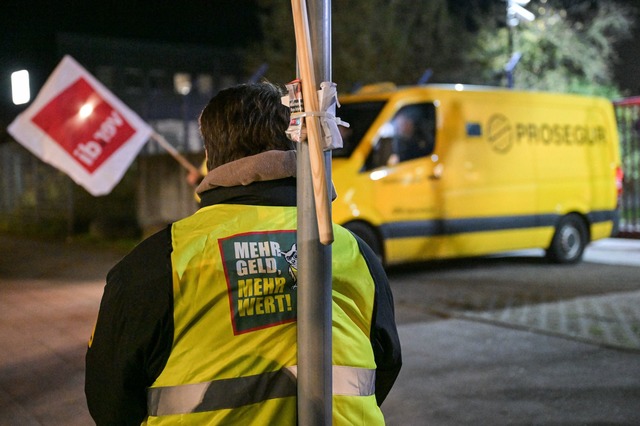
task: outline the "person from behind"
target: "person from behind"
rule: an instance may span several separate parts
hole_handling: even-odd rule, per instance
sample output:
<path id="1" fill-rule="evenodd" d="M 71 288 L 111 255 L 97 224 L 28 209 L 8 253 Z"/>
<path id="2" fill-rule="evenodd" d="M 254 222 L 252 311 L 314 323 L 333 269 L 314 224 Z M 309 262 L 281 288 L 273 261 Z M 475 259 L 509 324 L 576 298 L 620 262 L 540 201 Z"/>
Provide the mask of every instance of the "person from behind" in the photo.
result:
<path id="1" fill-rule="evenodd" d="M 236 86 L 217 93 L 200 115 L 200 127 L 205 146 L 208 172 L 197 189 L 202 204 L 198 211 L 146 239 L 109 271 L 96 323 L 86 356 L 85 390 L 89 411 L 98 425 L 239 425 L 296 425 L 296 345 L 297 273 L 296 152 L 284 133 L 289 123 L 289 109 L 281 104 L 281 90 L 268 82 Z M 333 425 L 377 425 L 385 423 L 380 406 L 394 384 L 401 367 L 401 350 L 395 323 L 393 300 L 386 274 L 372 250 L 346 229 L 335 224 L 332 248 L 332 297 Z"/>

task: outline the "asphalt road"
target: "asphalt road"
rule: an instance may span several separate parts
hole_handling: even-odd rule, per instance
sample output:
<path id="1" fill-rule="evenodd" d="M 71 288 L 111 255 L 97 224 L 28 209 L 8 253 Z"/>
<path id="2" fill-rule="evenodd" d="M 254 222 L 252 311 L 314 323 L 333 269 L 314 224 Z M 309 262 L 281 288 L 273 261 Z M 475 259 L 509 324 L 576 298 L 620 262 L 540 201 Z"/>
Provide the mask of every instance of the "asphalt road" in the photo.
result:
<path id="1" fill-rule="evenodd" d="M 388 425 L 401 425 L 640 424 L 640 349 L 634 339 L 640 337 L 640 267 L 640 243 L 627 246 L 614 245 L 609 247 L 592 247 L 584 263 L 572 266 L 547 265 L 536 253 L 520 253 L 508 257 L 434 262 L 389 270 L 389 276 L 395 297 L 398 322 L 404 354 L 404 366 L 397 383 L 383 406 Z M 91 425 L 83 395 L 84 353 L 101 297 L 104 275 L 123 253 L 75 243 L 37 242 L 0 236 L 0 425 Z"/>
<path id="2" fill-rule="evenodd" d="M 610 260 L 606 257 L 614 250 L 610 249 L 606 254 L 596 257 L 591 252 L 587 257 L 593 260 L 574 265 L 558 265 L 548 263 L 538 251 L 519 252 L 508 256 L 440 261 L 394 268 L 387 272 L 393 288 L 398 319 L 400 323 L 435 320 L 450 317 L 462 312 L 485 311 L 554 302 L 589 296 L 595 296 L 640 290 L 640 251 L 626 251 Z M 625 264 L 612 264 L 613 260 L 622 261 L 621 257 L 628 257 Z M 633 247 L 640 248 L 640 240 Z M 637 264 L 633 265 L 634 258 Z"/>

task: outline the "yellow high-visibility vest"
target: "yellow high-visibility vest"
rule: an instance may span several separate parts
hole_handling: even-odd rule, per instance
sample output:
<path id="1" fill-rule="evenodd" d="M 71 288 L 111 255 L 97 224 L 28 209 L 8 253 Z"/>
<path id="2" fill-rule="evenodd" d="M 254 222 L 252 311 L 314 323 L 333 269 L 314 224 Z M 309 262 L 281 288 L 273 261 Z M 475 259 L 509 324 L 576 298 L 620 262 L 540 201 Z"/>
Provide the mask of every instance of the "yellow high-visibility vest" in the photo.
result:
<path id="1" fill-rule="evenodd" d="M 172 228 L 172 253 L 174 312 L 174 337 L 172 350 L 165 368 L 148 391 L 149 425 L 296 425 L 296 321 L 297 285 L 296 208 L 235 205 L 215 205 L 202 208 L 193 215 L 174 224 Z M 375 398 L 375 364 L 370 335 L 375 293 L 373 279 L 352 235 L 342 227 L 334 225 L 332 295 L 333 425 L 372 425 L 385 424 Z"/>

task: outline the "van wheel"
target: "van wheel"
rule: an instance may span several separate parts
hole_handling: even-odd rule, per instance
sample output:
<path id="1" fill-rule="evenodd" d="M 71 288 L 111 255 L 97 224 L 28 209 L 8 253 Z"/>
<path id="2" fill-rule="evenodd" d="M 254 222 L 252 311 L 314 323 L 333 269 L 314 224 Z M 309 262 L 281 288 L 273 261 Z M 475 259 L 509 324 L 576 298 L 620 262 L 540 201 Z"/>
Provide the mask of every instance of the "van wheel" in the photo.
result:
<path id="1" fill-rule="evenodd" d="M 567 264 L 576 263 L 580 261 L 588 241 L 588 231 L 585 223 L 579 215 L 575 214 L 570 214 L 561 218 L 556 228 L 555 234 L 547 251 L 547 258 L 554 263 Z"/>
<path id="2" fill-rule="evenodd" d="M 370 226 L 362 222 L 351 222 L 344 225 L 344 227 L 359 237 L 370 247 L 381 262 L 384 266 L 384 258 L 381 243 L 379 238 L 377 234 L 374 229 Z"/>

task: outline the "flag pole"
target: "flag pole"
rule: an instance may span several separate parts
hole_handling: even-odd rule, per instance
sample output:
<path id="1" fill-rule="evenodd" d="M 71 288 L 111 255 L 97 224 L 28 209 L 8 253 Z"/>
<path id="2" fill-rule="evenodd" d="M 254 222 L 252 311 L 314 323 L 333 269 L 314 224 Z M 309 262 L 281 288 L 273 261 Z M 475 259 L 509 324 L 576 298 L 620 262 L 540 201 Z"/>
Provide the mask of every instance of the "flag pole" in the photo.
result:
<path id="1" fill-rule="evenodd" d="M 307 138 L 312 177 L 314 199 L 320 242 L 325 245 L 333 243 L 333 237 L 325 166 L 321 144 L 322 139 L 319 120 L 317 116 L 306 116 L 305 121 L 307 132 Z M 311 39 L 306 4 L 304 0 L 292 0 L 292 7 L 297 50 L 298 65 L 300 73 L 305 112 L 319 112 L 319 102 L 317 94 L 318 87 L 315 75 L 314 64 L 314 56 L 311 47 Z"/>
<path id="2" fill-rule="evenodd" d="M 331 206 L 328 196 L 331 185 L 331 152 L 318 151 L 320 140 L 315 140 L 318 144 L 312 147 L 310 143 L 298 143 L 297 167 L 298 245 L 298 295 L 297 320 L 298 376 L 298 424 L 307 426 L 328 426 L 332 424 L 332 300 L 331 296 L 332 262 L 331 244 L 322 244 L 316 215 L 317 210 L 315 186 L 318 182 L 324 186 L 324 199 L 319 200 L 325 207 L 327 225 L 331 231 L 330 240 L 334 240 L 331 225 Z M 306 46 L 303 53 L 297 49 L 298 66 L 300 70 L 303 90 L 308 83 L 301 71 L 304 65 L 306 74 L 311 70 L 323 81 L 331 81 L 330 52 L 330 0 L 309 0 L 310 9 L 308 19 L 305 0 L 292 0 L 292 7 L 295 19 L 293 24 L 308 30 L 307 37 L 296 37 L 296 44 Z M 311 155 L 316 155 L 315 162 L 319 157 L 323 164 L 324 176 L 312 175 Z M 316 88 L 314 84 L 310 96 L 303 92 L 304 105 L 309 108 L 308 100 L 317 99 Z M 302 56 L 314 50 L 313 62 L 304 63 Z M 308 116 L 305 120 L 309 124 Z"/>
<path id="3" fill-rule="evenodd" d="M 150 136 L 166 151 L 186 169 L 190 172 L 195 173 L 200 173 L 200 171 L 190 162 L 182 155 L 160 134 L 154 131 L 153 130 Z"/>

